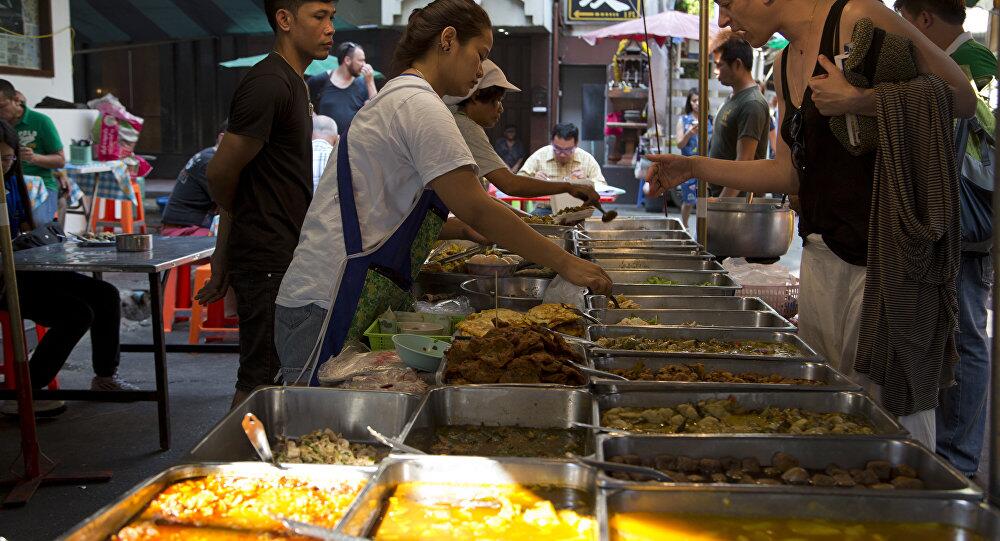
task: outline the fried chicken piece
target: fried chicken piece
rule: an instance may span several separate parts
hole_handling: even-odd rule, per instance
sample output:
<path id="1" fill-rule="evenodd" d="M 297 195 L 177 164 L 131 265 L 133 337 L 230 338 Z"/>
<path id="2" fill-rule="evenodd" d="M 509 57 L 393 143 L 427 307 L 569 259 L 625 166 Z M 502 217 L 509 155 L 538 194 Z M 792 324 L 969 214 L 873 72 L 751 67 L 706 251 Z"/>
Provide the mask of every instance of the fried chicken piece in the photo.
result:
<path id="1" fill-rule="evenodd" d="M 526 358 L 522 357 L 513 360 L 509 363 L 499 377 L 499 383 L 541 383 L 540 370 L 538 364 Z"/>

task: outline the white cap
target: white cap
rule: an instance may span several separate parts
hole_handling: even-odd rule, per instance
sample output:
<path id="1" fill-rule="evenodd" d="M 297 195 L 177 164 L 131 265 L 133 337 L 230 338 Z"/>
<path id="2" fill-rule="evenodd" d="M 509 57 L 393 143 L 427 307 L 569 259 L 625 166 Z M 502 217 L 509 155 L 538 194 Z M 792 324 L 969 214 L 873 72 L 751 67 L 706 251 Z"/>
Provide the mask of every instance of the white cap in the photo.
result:
<path id="1" fill-rule="evenodd" d="M 469 98 L 477 91 L 482 88 L 487 88 L 495 86 L 502 88 L 510 92 L 520 92 L 520 89 L 508 81 L 502 70 L 491 60 L 486 59 L 482 64 L 484 75 L 467 95 L 463 97 L 447 96 L 443 98 L 444 102 L 448 105 L 454 105 Z"/>

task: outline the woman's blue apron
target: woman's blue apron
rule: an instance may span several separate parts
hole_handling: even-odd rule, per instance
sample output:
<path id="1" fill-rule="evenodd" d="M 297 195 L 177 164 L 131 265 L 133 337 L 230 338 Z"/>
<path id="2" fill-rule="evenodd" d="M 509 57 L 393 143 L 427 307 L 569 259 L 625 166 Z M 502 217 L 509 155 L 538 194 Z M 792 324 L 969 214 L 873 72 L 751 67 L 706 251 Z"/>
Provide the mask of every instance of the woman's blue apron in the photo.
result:
<path id="1" fill-rule="evenodd" d="M 356 203 L 348 147 L 348 133 L 344 132 L 339 143 L 337 162 L 337 177 L 342 225 L 347 258 L 344 270 L 329 315 L 311 380 L 312 385 L 318 385 L 315 367 L 339 353 L 347 339 L 355 337 L 388 308 L 399 309 L 401 300 L 406 298 L 421 264 L 426 258 L 448 215 L 448 209 L 436 194 L 430 189 L 423 190 L 417 203 L 399 227 L 379 246 L 369 252 L 364 251 Z"/>

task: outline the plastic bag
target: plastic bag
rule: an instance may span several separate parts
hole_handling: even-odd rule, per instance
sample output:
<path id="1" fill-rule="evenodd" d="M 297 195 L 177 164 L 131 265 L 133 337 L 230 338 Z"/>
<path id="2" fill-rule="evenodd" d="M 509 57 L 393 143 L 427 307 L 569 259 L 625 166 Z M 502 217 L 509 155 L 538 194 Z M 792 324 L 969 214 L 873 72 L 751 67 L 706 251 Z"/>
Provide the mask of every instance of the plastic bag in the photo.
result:
<path id="1" fill-rule="evenodd" d="M 467 316 L 475 312 L 468 297 L 463 296 L 453 298 L 434 303 L 431 302 L 419 301 L 414 304 L 414 311 L 420 313 L 425 313 L 452 316 Z"/>
<path id="2" fill-rule="evenodd" d="M 428 386 L 415 371 L 404 364 L 395 351 L 369 351 L 367 347 L 357 341 L 349 341 L 342 349 L 341 353 L 322 364 L 318 370 L 317 377 L 321 384 L 340 388 L 362 390 L 389 390 L 419 394 L 423 394 L 428 390 Z"/>
<path id="3" fill-rule="evenodd" d="M 798 281 L 788 268 L 780 264 L 773 264 L 767 265 L 748 263 L 738 258 L 729 258 L 723 263 L 723 267 L 728 271 L 733 279 L 745 285 L 766 286 L 775 286 L 796 285 Z"/>
<path id="4" fill-rule="evenodd" d="M 96 145 L 94 158 L 98 160 L 117 160 L 129 154 L 123 151 L 122 146 L 125 142 L 130 143 L 133 147 L 138 138 L 143 126 L 143 119 L 128 112 L 116 97 L 112 94 L 106 94 L 100 98 L 87 102 L 88 107 L 98 110 L 100 114 L 93 128 L 93 134 Z"/>
<path id="5" fill-rule="evenodd" d="M 543 298 L 543 303 L 551 303 L 558 304 L 562 303 L 576 306 L 579 310 L 585 310 L 584 297 L 587 293 L 587 288 L 575 285 L 565 280 L 560 276 L 556 276 L 546 289 Z"/>

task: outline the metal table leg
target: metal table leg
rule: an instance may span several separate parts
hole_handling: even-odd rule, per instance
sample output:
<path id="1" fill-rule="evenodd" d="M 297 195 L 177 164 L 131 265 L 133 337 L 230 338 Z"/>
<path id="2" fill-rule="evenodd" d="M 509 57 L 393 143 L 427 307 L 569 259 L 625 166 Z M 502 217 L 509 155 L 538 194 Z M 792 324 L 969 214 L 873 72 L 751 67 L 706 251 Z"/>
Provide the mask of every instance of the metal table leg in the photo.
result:
<path id="1" fill-rule="evenodd" d="M 150 293 L 151 297 L 153 348 L 155 369 L 160 445 L 162 450 L 168 450 L 170 446 L 170 428 L 168 382 L 166 358 L 165 336 L 162 317 L 163 303 L 160 274 L 155 272 L 149 274 Z"/>

